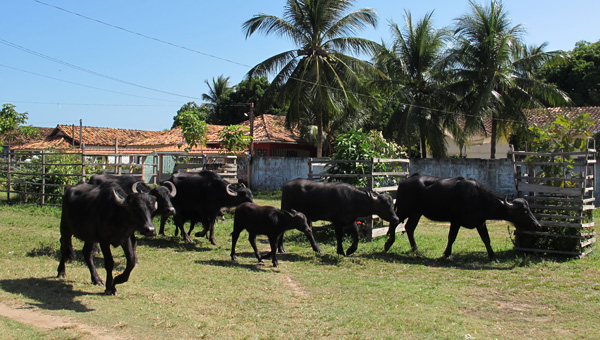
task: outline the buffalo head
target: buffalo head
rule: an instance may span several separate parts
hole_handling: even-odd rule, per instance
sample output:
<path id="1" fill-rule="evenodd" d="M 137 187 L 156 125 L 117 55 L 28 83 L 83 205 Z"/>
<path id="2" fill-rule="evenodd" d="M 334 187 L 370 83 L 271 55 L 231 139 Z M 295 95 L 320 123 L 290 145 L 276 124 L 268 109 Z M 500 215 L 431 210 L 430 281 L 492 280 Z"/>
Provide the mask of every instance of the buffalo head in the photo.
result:
<path id="1" fill-rule="evenodd" d="M 310 243 L 312 247 L 315 252 L 321 253 L 321 251 L 315 240 L 313 235 L 312 228 L 309 224 L 307 219 L 305 215 L 301 212 L 291 209 L 289 213 L 291 221 L 290 226 L 304 233 Z"/>
<path id="2" fill-rule="evenodd" d="M 506 197 L 502 203 L 505 206 L 508 216 L 507 220 L 511 221 L 517 229 L 533 231 L 534 230 L 538 230 L 542 227 L 540 224 L 532 213 L 526 200 L 522 198 L 518 198 L 509 203 Z"/>
<path id="3" fill-rule="evenodd" d="M 129 210 L 128 216 L 131 224 L 135 226 L 137 230 L 143 235 L 148 236 L 156 236 L 156 231 L 152 221 L 151 213 L 158 209 L 158 204 L 155 197 L 146 193 L 136 193 L 134 184 L 134 193 L 123 197 L 121 193 L 114 189 L 112 190 L 115 203 L 120 206 Z"/>
<path id="4" fill-rule="evenodd" d="M 175 197 L 177 191 L 175 185 L 169 181 L 165 181 L 159 186 L 154 187 L 149 193 L 157 198 L 158 206 L 158 213 L 162 215 L 175 215 L 175 209 L 172 204 L 171 198 Z"/>
<path id="5" fill-rule="evenodd" d="M 399 219 L 394 210 L 393 200 L 391 196 L 387 194 L 378 194 L 373 192 L 369 192 L 370 197 L 371 196 L 375 212 L 378 216 L 392 224 L 399 224 Z"/>
<path id="6" fill-rule="evenodd" d="M 248 202 L 253 203 L 253 195 L 250 189 L 246 187 L 243 183 L 238 184 L 227 184 L 226 189 L 228 195 L 235 200 L 236 204 L 235 205 L 242 204 L 240 203 Z"/>

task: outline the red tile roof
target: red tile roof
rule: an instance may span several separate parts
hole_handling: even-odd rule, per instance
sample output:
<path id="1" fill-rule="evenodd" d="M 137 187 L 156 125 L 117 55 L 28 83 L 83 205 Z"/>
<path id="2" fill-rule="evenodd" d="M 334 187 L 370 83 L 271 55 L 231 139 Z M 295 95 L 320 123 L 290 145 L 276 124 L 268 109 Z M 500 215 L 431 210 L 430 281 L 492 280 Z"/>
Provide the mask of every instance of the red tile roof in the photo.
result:
<path id="1" fill-rule="evenodd" d="M 50 137 L 65 137 L 66 139 L 74 141 L 76 145 L 80 144 L 80 136 L 82 137 L 83 141 L 86 145 L 105 146 L 115 146 L 115 140 L 118 140 L 118 145 L 126 146 L 130 144 L 135 144 L 136 141 L 153 137 L 161 133 L 160 131 L 136 130 L 96 127 L 82 126 L 80 135 L 80 127 L 72 125 L 58 125 Z"/>
<path id="2" fill-rule="evenodd" d="M 600 131 L 600 107 L 560 107 L 556 108 L 533 109 L 526 113 L 530 124 L 535 124 L 541 126 L 547 125 L 553 122 L 559 114 L 563 114 L 570 118 L 574 118 L 582 113 L 589 113 L 591 118 L 596 122 L 592 128 L 593 132 L 597 132 Z"/>

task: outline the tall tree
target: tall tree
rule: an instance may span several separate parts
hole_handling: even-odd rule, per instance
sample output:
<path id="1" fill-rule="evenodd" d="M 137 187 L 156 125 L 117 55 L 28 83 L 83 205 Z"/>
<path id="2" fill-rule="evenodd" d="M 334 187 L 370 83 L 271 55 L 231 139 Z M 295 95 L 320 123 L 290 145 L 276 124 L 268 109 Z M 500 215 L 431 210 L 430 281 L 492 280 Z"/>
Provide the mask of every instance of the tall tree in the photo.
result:
<path id="1" fill-rule="evenodd" d="M 373 70 L 371 64 L 345 53 L 372 53 L 378 45 L 370 40 L 350 36 L 369 26 L 376 27 L 377 17 L 373 9 L 367 8 L 351 11 L 354 0 L 286 0 L 283 18 L 266 14 L 257 14 L 243 24 L 247 39 L 256 32 L 261 32 L 266 35 L 273 34 L 290 39 L 298 48 L 279 53 L 265 60 L 248 71 L 248 77 L 277 73 L 267 92 L 268 99 L 289 104 L 286 115 L 288 125 L 296 125 L 304 119 L 314 118 L 314 123 L 318 128 L 318 137 L 317 156 L 322 156 L 323 144 L 323 133 L 336 118 L 356 111 L 360 104 L 372 98 L 360 79 L 360 75 Z"/>
<path id="2" fill-rule="evenodd" d="M 39 135 L 39 130 L 33 127 L 24 125 L 27 122 L 28 116 L 27 112 L 20 113 L 15 110 L 16 106 L 12 104 L 3 104 L 0 113 L 0 147 L 3 146 L 3 139 L 10 147 L 10 144 L 23 137 Z"/>
<path id="3" fill-rule="evenodd" d="M 176 116 L 173 117 L 173 124 L 171 128 L 172 129 L 180 125 L 181 121 L 178 117 L 184 112 L 191 111 L 198 116 L 199 119 L 203 121 L 207 121 L 210 114 L 210 110 L 206 104 L 199 105 L 193 101 L 185 104 L 178 110 Z"/>
<path id="4" fill-rule="evenodd" d="M 454 85 L 464 94 L 463 106 L 467 133 L 483 129 L 483 119 L 487 117 L 491 118 L 491 142 L 490 157 L 495 159 L 497 139 L 502 135 L 507 135 L 514 124 L 527 124 L 523 109 L 542 106 L 546 103 L 552 105 L 568 103 L 568 96 L 554 87 L 520 72 L 519 64 L 523 59 L 515 55 L 513 46 L 522 45 L 521 36 L 525 31 L 521 25 L 512 26 L 507 12 L 501 2 L 492 1 L 488 7 L 470 1 L 471 12 L 457 19 L 456 30 L 459 45 L 453 56 L 457 66 L 455 75 L 458 80 Z M 539 59 L 545 58 L 544 54 L 538 54 Z"/>
<path id="5" fill-rule="evenodd" d="M 547 81 L 555 84 L 562 90 L 568 93 L 576 106 L 600 106 L 600 41 L 593 43 L 579 41 L 573 50 L 569 52 L 568 63 L 545 67 L 540 71 L 540 75 Z"/>
<path id="6" fill-rule="evenodd" d="M 208 121 L 210 123 L 218 123 L 225 109 L 222 103 L 229 101 L 229 95 L 233 92 L 233 88 L 230 86 L 229 79 L 231 78 L 220 75 L 217 79 L 213 77 L 212 82 L 205 80 L 205 82 L 209 88 L 209 92 L 202 94 L 202 98 L 207 102 L 206 104 L 210 110 L 210 115 Z"/>
<path id="7" fill-rule="evenodd" d="M 449 35 L 447 29 L 437 29 L 433 27 L 432 18 L 433 12 L 428 13 L 414 25 L 411 14 L 408 10 L 405 14 L 405 25 L 403 29 L 393 22 L 390 23 L 393 40 L 391 48 L 383 46 L 376 54 L 375 65 L 385 73 L 388 78 L 377 83 L 386 87 L 389 94 L 388 104 L 393 106 L 392 116 L 389 121 L 387 130 L 392 132 L 398 142 L 409 146 L 415 142 L 420 146 L 420 157 L 427 158 L 427 149 L 431 150 L 434 157 L 441 157 L 446 156 L 445 129 L 456 131 L 456 121 L 453 116 L 444 110 L 450 94 L 445 88 L 443 81 L 444 68 L 440 63 L 445 52 Z"/>

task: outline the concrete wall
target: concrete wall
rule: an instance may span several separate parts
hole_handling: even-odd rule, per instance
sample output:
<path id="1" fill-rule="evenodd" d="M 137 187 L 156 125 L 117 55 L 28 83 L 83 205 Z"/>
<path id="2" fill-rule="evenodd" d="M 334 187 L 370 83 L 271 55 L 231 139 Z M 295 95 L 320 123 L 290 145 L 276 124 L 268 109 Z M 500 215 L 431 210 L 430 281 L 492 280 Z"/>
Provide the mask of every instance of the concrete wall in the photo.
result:
<path id="1" fill-rule="evenodd" d="M 509 159 L 488 160 L 482 159 L 457 159 L 449 158 L 444 160 L 426 159 L 411 160 L 409 171 L 412 174 L 417 172 L 441 177 L 451 177 L 460 176 L 474 178 L 501 195 L 515 195 L 512 165 Z M 252 180 L 251 185 L 252 190 L 275 190 L 280 188 L 289 181 L 299 177 L 308 178 L 308 158 L 256 157 L 253 160 L 251 176 Z"/>
<path id="2" fill-rule="evenodd" d="M 280 189 L 286 183 L 296 178 L 307 178 L 309 170 L 308 163 L 309 158 L 299 157 L 254 157 L 251 166 L 251 190 L 273 190 Z"/>
<path id="3" fill-rule="evenodd" d="M 495 192 L 501 195 L 507 195 L 511 196 L 516 194 L 516 188 L 514 183 L 513 168 L 511 160 L 507 159 L 497 159 L 493 160 L 487 159 L 464 159 L 449 158 L 445 159 L 419 159 L 411 160 L 409 170 L 411 174 L 418 173 L 442 177 L 454 177 L 461 176 L 476 179 Z"/>

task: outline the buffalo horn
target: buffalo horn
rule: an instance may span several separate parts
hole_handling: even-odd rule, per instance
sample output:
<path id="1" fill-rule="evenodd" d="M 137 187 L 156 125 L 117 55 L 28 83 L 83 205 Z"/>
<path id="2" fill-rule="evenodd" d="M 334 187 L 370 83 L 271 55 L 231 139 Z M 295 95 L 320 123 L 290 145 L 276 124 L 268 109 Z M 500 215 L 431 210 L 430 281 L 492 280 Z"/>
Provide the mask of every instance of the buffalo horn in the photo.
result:
<path id="1" fill-rule="evenodd" d="M 144 183 L 142 181 L 139 181 L 135 182 L 132 186 L 132 192 L 134 193 L 138 193 L 137 187 L 140 183 Z"/>
<path id="2" fill-rule="evenodd" d="M 170 186 L 170 192 L 169 197 L 173 198 L 174 197 L 176 196 L 177 191 L 175 186 L 172 182 L 168 181 L 165 181 L 164 184 L 168 184 L 166 185 Z"/>
<path id="3" fill-rule="evenodd" d="M 507 197 L 505 197 L 503 202 L 506 207 L 510 209 L 510 208 L 514 208 L 514 204 L 513 203 L 509 203 L 507 199 Z"/>
<path id="4" fill-rule="evenodd" d="M 121 197 L 113 188 L 113 193 L 114 199 L 117 204 L 121 206 L 126 206 L 125 199 L 126 198 Z"/>
<path id="5" fill-rule="evenodd" d="M 228 184 L 226 187 L 227 193 L 232 196 L 237 196 L 238 194 L 238 193 L 230 188 L 232 184 Z"/>

